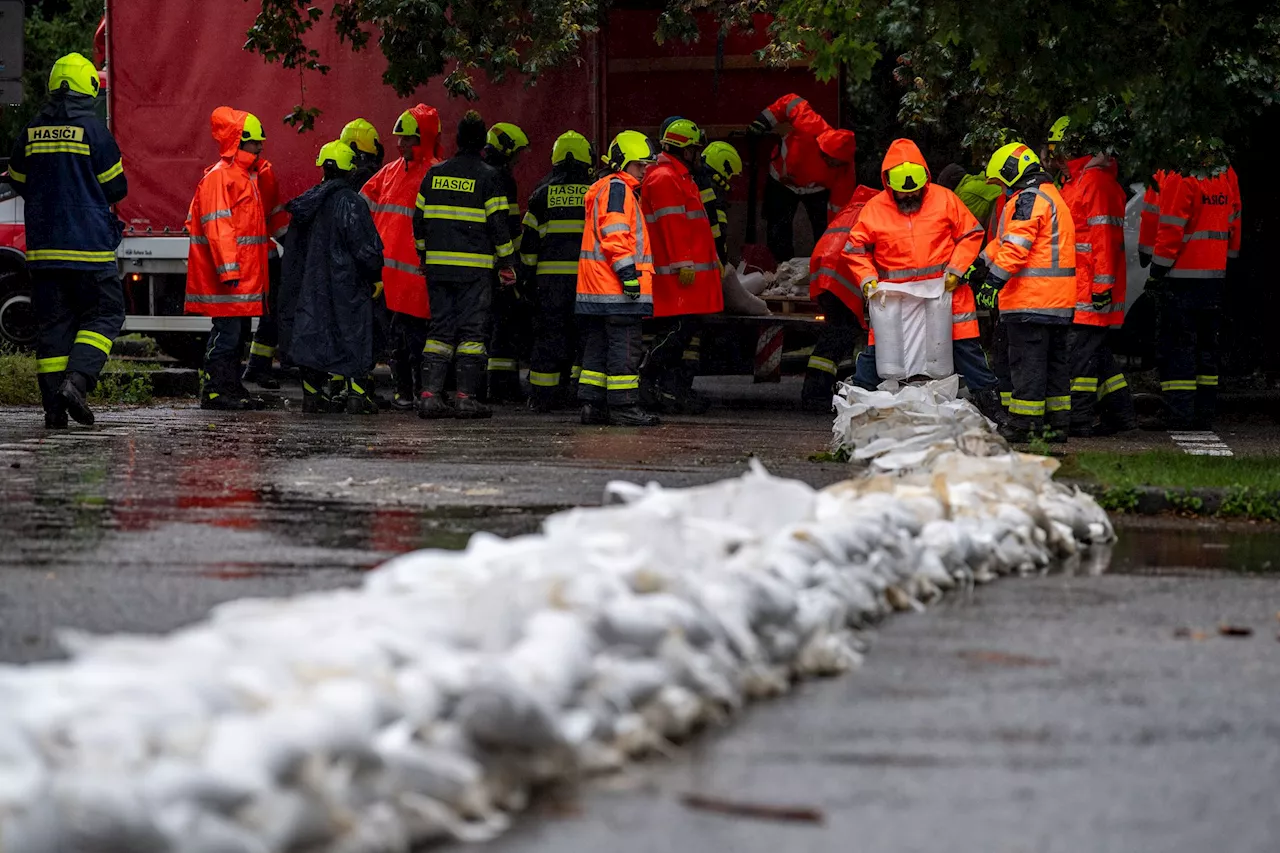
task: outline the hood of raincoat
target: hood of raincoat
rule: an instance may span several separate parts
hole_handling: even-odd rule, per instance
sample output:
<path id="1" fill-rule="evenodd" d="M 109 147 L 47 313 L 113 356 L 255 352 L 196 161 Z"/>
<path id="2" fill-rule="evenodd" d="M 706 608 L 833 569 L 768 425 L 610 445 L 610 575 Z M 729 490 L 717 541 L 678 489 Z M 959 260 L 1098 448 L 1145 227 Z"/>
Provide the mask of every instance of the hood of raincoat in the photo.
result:
<path id="1" fill-rule="evenodd" d="M 324 181 L 308 190 L 288 203 L 287 209 L 291 215 L 293 222 L 305 226 L 314 221 L 319 214 L 329 196 L 343 188 L 350 188 L 349 182 L 339 179 L 333 179 Z"/>
<path id="2" fill-rule="evenodd" d="M 840 129 L 831 129 L 821 133 L 817 139 L 820 150 L 829 156 L 845 162 L 853 162 L 856 152 L 856 138 L 853 131 Z"/>
<path id="3" fill-rule="evenodd" d="M 925 158 L 914 141 L 900 138 L 891 143 L 882 162 L 881 176 L 884 188 L 888 189 L 888 172 L 893 168 L 904 163 L 912 163 L 923 166 L 925 170 L 927 181 L 932 183 L 932 176 Z"/>
<path id="4" fill-rule="evenodd" d="M 414 147 L 413 152 L 414 162 L 442 160 L 444 155 L 440 134 L 440 120 L 438 110 L 434 107 L 423 104 L 417 104 L 409 109 L 410 113 L 417 122 L 421 141 L 419 145 Z"/>
<path id="5" fill-rule="evenodd" d="M 1078 180 L 1086 169 L 1101 168 L 1118 180 L 1118 161 L 1113 157 L 1106 154 L 1096 154 L 1072 159 L 1067 164 L 1067 170 L 1070 180 Z"/>
<path id="6" fill-rule="evenodd" d="M 211 116 L 211 133 L 213 138 L 218 145 L 220 156 L 224 159 L 231 160 L 235 158 L 239 148 L 246 119 L 249 113 L 226 106 L 220 106 L 214 110 Z"/>

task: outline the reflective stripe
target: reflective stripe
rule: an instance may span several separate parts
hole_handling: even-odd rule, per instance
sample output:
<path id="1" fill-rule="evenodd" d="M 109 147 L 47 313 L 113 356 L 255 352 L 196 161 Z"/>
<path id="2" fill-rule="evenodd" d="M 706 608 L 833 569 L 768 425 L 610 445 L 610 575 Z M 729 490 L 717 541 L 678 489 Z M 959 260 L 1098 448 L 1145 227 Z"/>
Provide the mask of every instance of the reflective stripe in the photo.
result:
<path id="1" fill-rule="evenodd" d="M 1175 225 L 1185 227 L 1188 220 L 1185 218 L 1168 215 L 1161 215 L 1158 220 L 1159 224 Z"/>
<path id="2" fill-rule="evenodd" d="M 1006 408 L 1010 407 L 1012 400 L 1012 392 L 1002 391 L 1000 397 L 1001 395 L 1001 404 Z"/>
<path id="3" fill-rule="evenodd" d="M 1109 378 L 1101 384 L 1098 390 L 1098 396 L 1101 398 L 1129 386 L 1123 374 L 1118 374 Z"/>
<path id="4" fill-rule="evenodd" d="M 634 266 L 636 262 L 634 255 L 626 255 L 613 262 L 612 266 L 613 272 L 619 272 L 627 266 Z"/>
<path id="5" fill-rule="evenodd" d="M 495 246 L 495 253 L 498 258 L 506 258 L 515 253 L 515 246 L 513 242 L 509 240 L 506 242 Z"/>
<path id="6" fill-rule="evenodd" d="M 1157 214 L 1159 213 L 1159 206 L 1156 204 L 1144 202 L 1142 206 L 1144 211 L 1148 213 Z"/>
<path id="7" fill-rule="evenodd" d="M 1074 313 L 1074 309 L 1069 307 L 1065 308 L 1029 308 L 1007 309 L 1002 307 L 1000 311 L 1002 316 L 1023 315 L 1031 315 L 1061 318 L 1068 318 L 1072 317 Z"/>
<path id="8" fill-rule="evenodd" d="M 1046 401 L 1027 401 L 1011 398 L 1009 405 L 1009 410 L 1011 414 L 1027 416 L 1041 416 L 1045 413 L 1046 405 Z"/>
<path id="9" fill-rule="evenodd" d="M 837 365 L 833 360 L 816 356 L 811 356 L 808 361 L 807 368 L 814 369 L 834 376 L 837 372 Z"/>
<path id="10" fill-rule="evenodd" d="M 593 260 L 603 262 L 607 260 L 603 252 L 598 250 L 581 250 L 579 256 L 579 260 Z"/>
<path id="11" fill-rule="evenodd" d="M 11 180 L 22 183 L 25 183 L 26 179 L 25 173 L 20 172 L 10 166 L 8 173 Z"/>
<path id="12" fill-rule="evenodd" d="M 863 246 L 852 246 L 847 243 L 843 251 L 848 254 L 859 255 L 865 255 L 869 254 L 874 250 L 874 246 L 869 247 Z"/>
<path id="13" fill-rule="evenodd" d="M 503 358 L 489 357 L 486 368 L 490 371 L 513 371 L 518 370 L 518 365 L 515 359 Z"/>
<path id="14" fill-rule="evenodd" d="M 860 295 L 860 288 L 837 271 L 827 267 L 821 267 L 816 275 L 823 275 L 828 276 L 845 288 L 851 293 Z"/>
<path id="15" fill-rule="evenodd" d="M 1199 231 L 1184 235 L 1183 240 L 1184 243 L 1196 240 L 1228 240 L 1230 236 L 1229 232 L 1223 231 L 1206 231 Z"/>
<path id="16" fill-rule="evenodd" d="M 286 211 L 286 205 L 282 203 L 276 206 L 268 213 L 268 217 L 272 217 Z"/>
<path id="17" fill-rule="evenodd" d="M 1101 274 L 1094 277 L 1094 282 L 1098 284 L 1108 284 L 1113 285 L 1115 282 L 1115 275 L 1105 275 Z"/>
<path id="18" fill-rule="evenodd" d="M 657 266 L 654 270 L 655 274 L 669 275 L 678 273 L 681 268 L 692 268 L 695 272 L 717 271 L 721 268 L 717 262 L 709 262 L 711 263 L 691 264 L 686 264 L 682 266 Z"/>
<path id="19" fill-rule="evenodd" d="M 557 387 L 560 382 L 561 374 L 558 372 L 554 373 L 538 372 L 530 370 L 528 376 L 530 384 L 536 387 Z"/>
<path id="20" fill-rule="evenodd" d="M 97 179 L 99 183 L 106 183 L 118 176 L 122 175 L 124 171 L 122 161 L 117 161 L 117 163 L 107 170 L 97 175 Z"/>
<path id="21" fill-rule="evenodd" d="M 424 219 L 434 219 L 483 223 L 487 220 L 486 211 L 476 208 L 442 205 L 424 205 L 418 205 L 418 210 L 421 211 Z"/>
<path id="22" fill-rule="evenodd" d="M 1006 270 L 991 262 L 988 272 L 988 278 L 1000 282 L 1004 282 L 1009 279 L 1010 273 Z"/>
<path id="23" fill-rule="evenodd" d="M 960 237 L 962 239 L 972 234 L 985 232 L 986 229 L 980 224 L 978 224 L 962 234 Z"/>
<path id="24" fill-rule="evenodd" d="M 583 369 L 581 373 L 579 379 L 580 384 L 595 387 L 605 388 L 607 385 L 607 376 L 602 372 Z"/>
<path id="25" fill-rule="evenodd" d="M 1217 387 L 1220 378 L 1216 375 L 1198 375 L 1196 378 L 1196 382 L 1198 386 L 1211 387 Z"/>
<path id="26" fill-rule="evenodd" d="M 1088 217 L 1085 224 L 1089 226 L 1100 225 L 1109 225 L 1119 227 L 1124 227 L 1124 221 L 1122 217 L 1109 216 L 1105 215 Z"/>
<path id="27" fill-rule="evenodd" d="M 399 271 L 412 274 L 417 276 L 421 276 L 421 270 L 419 266 L 407 263 L 394 259 L 384 257 L 384 266 Z"/>
<path id="28" fill-rule="evenodd" d="M 231 218 L 232 212 L 228 209 L 221 209 L 202 215 L 199 223 L 204 224 L 218 219 L 227 218 Z"/>
<path id="29" fill-rule="evenodd" d="M 359 385 L 357 381 L 353 379 L 347 381 L 349 386 L 349 387 L 358 394 L 362 395 L 366 392 L 363 387 Z"/>
<path id="30" fill-rule="evenodd" d="M 1236 211 L 1229 215 L 1228 220 L 1230 222 L 1235 222 L 1240 220 L 1242 215 L 1240 211 Z"/>
<path id="31" fill-rule="evenodd" d="M 903 281 L 918 278 L 936 276 L 944 272 L 946 268 L 946 264 L 920 268 L 912 268 L 899 270 L 881 271 L 880 280 L 885 281 Z"/>
<path id="32" fill-rule="evenodd" d="M 522 225 L 536 230 L 539 229 L 541 224 L 532 211 L 530 209 L 525 215 L 522 221 Z"/>
<path id="33" fill-rule="evenodd" d="M 582 368 L 581 365 L 572 365 L 570 373 L 570 381 L 578 381 L 582 372 Z"/>
<path id="34" fill-rule="evenodd" d="M 685 349 L 682 354 L 682 360 L 689 361 L 700 361 L 700 351 L 695 349 Z"/>
<path id="35" fill-rule="evenodd" d="M 460 357 L 464 355 L 471 356 L 486 356 L 487 352 L 484 342 L 470 341 L 466 341 L 459 344 L 457 348 L 457 353 Z"/>
<path id="36" fill-rule="evenodd" d="M 600 228 L 600 236 L 607 236 L 616 233 L 630 233 L 631 229 L 630 225 L 626 223 L 614 223 Z"/>
<path id="37" fill-rule="evenodd" d="M 423 351 L 424 354 L 433 354 L 445 356 L 446 358 L 452 356 L 455 348 L 451 345 L 441 341 L 432 339 L 428 339 L 425 343 Z"/>
<path id="38" fill-rule="evenodd" d="M 1075 245 L 1076 251 L 1077 253 L 1092 252 L 1092 243 L 1082 243 L 1078 242 Z"/>
<path id="39" fill-rule="evenodd" d="M 684 216 L 688 213 L 684 205 L 670 206 L 658 209 L 651 214 L 645 215 L 646 222 L 653 223 L 658 219 L 668 216 L 677 215 Z"/>
<path id="40" fill-rule="evenodd" d="M 630 390 L 635 390 L 639 388 L 639 375 L 622 375 L 612 376 L 607 376 L 606 383 L 607 390 L 613 391 Z"/>
<path id="41" fill-rule="evenodd" d="M 1071 392 L 1092 393 L 1098 391 L 1098 382 L 1097 378 L 1087 377 L 1078 377 L 1073 379 L 1071 386 Z"/>
<path id="42" fill-rule="evenodd" d="M 486 200 L 483 208 L 486 215 L 492 215 L 505 210 L 509 211 L 509 206 L 508 201 L 505 196 L 497 196 Z"/>
<path id="43" fill-rule="evenodd" d="M 952 315 L 952 321 L 953 325 L 977 320 L 978 318 L 977 311 L 973 312 L 965 312 L 957 313 Z"/>
<path id="44" fill-rule="evenodd" d="M 90 346 L 108 355 L 110 354 L 112 347 L 112 342 L 110 338 L 95 332 L 84 330 L 77 331 L 73 344 L 79 345 L 81 344 Z"/>
<path id="45" fill-rule="evenodd" d="M 526 266 L 535 266 L 538 261 L 538 256 L 535 254 L 522 254 L 520 256 L 521 263 Z"/>
<path id="46" fill-rule="evenodd" d="M 963 278 L 967 274 L 967 270 L 954 267 L 948 265 L 945 270 L 945 274 L 954 275 L 959 278 Z"/>
<path id="47" fill-rule="evenodd" d="M 536 268 L 535 273 L 539 275 L 577 275 L 578 263 L 575 261 L 538 261 Z"/>
<path id="48" fill-rule="evenodd" d="M 271 238 L 267 236 L 244 236 L 236 238 L 236 245 L 259 245 L 271 242 Z"/>
<path id="49" fill-rule="evenodd" d="M 1055 268 L 1026 268 L 1016 274 L 1014 278 L 1023 277 L 1074 277 L 1076 274 L 1076 269 L 1072 267 L 1063 268 L 1059 267 Z"/>
<path id="50" fill-rule="evenodd" d="M 251 343 L 250 352 L 251 356 L 259 356 L 267 358 L 273 358 L 277 348 L 255 341 Z"/>
<path id="51" fill-rule="evenodd" d="M 1029 250 L 1033 247 L 1032 241 L 1019 235 L 1003 235 L 1000 242 L 1005 242 Z"/>
<path id="52" fill-rule="evenodd" d="M 57 357 L 37 358 L 37 373 L 42 374 L 48 373 L 63 372 L 66 370 L 69 360 L 69 356 L 61 356 Z"/>
<path id="53" fill-rule="evenodd" d="M 1239 250 L 1233 250 L 1229 249 L 1227 253 L 1227 258 L 1239 258 Z"/>
<path id="54" fill-rule="evenodd" d="M 1068 411 L 1071 409 L 1070 396 L 1060 396 L 1058 397 L 1048 397 L 1046 401 L 1046 407 L 1048 412 L 1057 412 Z"/>
<path id="55" fill-rule="evenodd" d="M 1095 307 L 1092 302 L 1077 302 L 1075 308 L 1076 312 L 1087 313 L 1111 313 L 1115 307 L 1109 304 L 1101 308 Z"/>
<path id="56" fill-rule="evenodd" d="M 25 147 L 25 155 L 29 157 L 38 154 L 68 153 L 86 156 L 92 155 L 88 143 L 67 142 L 30 142 Z"/>
<path id="57" fill-rule="evenodd" d="M 26 250 L 25 256 L 27 261 L 60 261 L 95 263 L 116 263 L 116 254 L 112 251 L 87 251 L 52 249 Z"/>
<path id="58" fill-rule="evenodd" d="M 1170 267 L 1174 264 L 1174 259 L 1156 255 L 1152 258 L 1152 263 L 1158 266 Z"/>
<path id="59" fill-rule="evenodd" d="M 622 304 L 627 305 L 636 304 L 641 305 L 652 304 L 652 295 L 642 293 L 638 300 L 634 300 L 624 294 L 605 294 L 577 293 L 575 302 L 591 304 Z"/>
<path id="60" fill-rule="evenodd" d="M 554 234 L 581 234 L 585 229 L 585 220 L 552 220 L 546 224 L 545 233 Z"/>
<path id="61" fill-rule="evenodd" d="M 1139 244 L 1138 248 L 1140 252 L 1143 252 L 1148 254 L 1152 254 L 1153 250 L 1153 246 L 1147 245 Z"/>
<path id="62" fill-rule="evenodd" d="M 1203 278 L 1214 279 L 1225 278 L 1226 274 L 1225 270 L 1184 269 L 1176 268 L 1167 273 L 1167 277 L 1171 279 L 1184 278 Z"/>
<path id="63" fill-rule="evenodd" d="M 262 298 L 261 294 L 249 293 L 236 293 L 232 294 L 188 294 L 185 301 L 189 303 L 206 304 L 223 304 L 260 302 Z"/>
<path id="64" fill-rule="evenodd" d="M 414 208 L 406 206 L 392 204 L 378 203 L 373 203 L 371 206 L 371 212 L 376 213 L 387 213 L 412 217 L 414 213 Z"/>
<path id="65" fill-rule="evenodd" d="M 716 201 L 716 193 L 713 187 L 708 187 L 700 191 L 700 199 L 705 203 Z"/>
<path id="66" fill-rule="evenodd" d="M 236 262 L 226 264 L 220 265 L 215 267 L 215 272 L 219 274 L 219 275 L 230 272 L 240 272 L 240 265 Z"/>
<path id="67" fill-rule="evenodd" d="M 428 265 L 463 267 L 473 268 L 490 269 L 494 267 L 494 256 L 485 254 L 453 252 L 425 251 L 424 256 L 424 263 Z M 507 243 L 508 251 L 511 245 Z"/>
<path id="68" fill-rule="evenodd" d="M 513 216 L 519 216 L 520 212 L 520 208 L 518 203 L 510 203 L 508 206 L 508 213 Z"/>
<path id="69" fill-rule="evenodd" d="M 1166 380 L 1161 382 L 1161 390 L 1168 392 L 1185 391 L 1194 392 L 1197 387 L 1197 381 L 1194 379 L 1187 379 L 1183 380 Z"/>
<path id="70" fill-rule="evenodd" d="M 702 219 L 709 219 L 705 211 L 692 210 L 687 213 L 687 218 L 691 220 Z"/>

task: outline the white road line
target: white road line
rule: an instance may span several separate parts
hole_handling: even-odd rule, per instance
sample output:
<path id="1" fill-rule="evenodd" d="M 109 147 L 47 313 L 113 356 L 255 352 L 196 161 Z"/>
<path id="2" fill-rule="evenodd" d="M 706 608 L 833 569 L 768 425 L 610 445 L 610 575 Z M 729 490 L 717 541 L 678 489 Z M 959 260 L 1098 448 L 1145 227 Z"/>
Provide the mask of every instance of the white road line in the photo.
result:
<path id="1" fill-rule="evenodd" d="M 1196 455 L 1230 457 L 1234 455 L 1230 448 L 1214 431 L 1170 431 L 1169 436 L 1187 455 Z"/>

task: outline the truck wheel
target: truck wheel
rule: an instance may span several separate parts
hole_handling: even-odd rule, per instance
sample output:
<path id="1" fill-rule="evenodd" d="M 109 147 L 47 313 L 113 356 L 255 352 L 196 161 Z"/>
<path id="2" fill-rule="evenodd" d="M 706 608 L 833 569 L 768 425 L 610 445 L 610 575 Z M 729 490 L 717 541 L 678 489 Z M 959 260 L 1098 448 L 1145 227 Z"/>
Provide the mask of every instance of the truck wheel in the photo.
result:
<path id="1" fill-rule="evenodd" d="M 25 349 L 33 347 L 36 341 L 38 325 L 32 305 L 30 284 L 25 272 L 11 270 L 0 274 L 0 343 L 14 348 Z"/>
<path id="2" fill-rule="evenodd" d="M 162 332 L 154 335 L 157 345 L 161 351 L 177 360 L 182 367 L 198 368 L 203 364 L 207 335 L 178 332 Z"/>

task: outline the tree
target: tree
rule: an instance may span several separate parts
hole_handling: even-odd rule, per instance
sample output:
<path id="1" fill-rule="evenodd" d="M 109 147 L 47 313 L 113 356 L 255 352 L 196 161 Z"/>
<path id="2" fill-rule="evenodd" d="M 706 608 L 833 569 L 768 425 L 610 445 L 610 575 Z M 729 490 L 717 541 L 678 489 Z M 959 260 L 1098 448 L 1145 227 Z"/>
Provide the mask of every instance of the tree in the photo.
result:
<path id="1" fill-rule="evenodd" d="M 52 64 L 60 57 L 75 50 L 92 59 L 95 32 L 103 14 L 102 0 L 51 0 L 44 2 L 36 1 L 26 6 L 23 87 L 23 102 L 19 105 L 4 108 L 0 116 L 0 138 L 5 156 L 14 137 L 36 113 L 47 98 L 47 81 Z"/>

